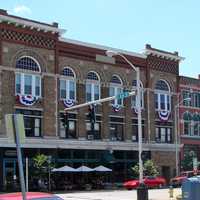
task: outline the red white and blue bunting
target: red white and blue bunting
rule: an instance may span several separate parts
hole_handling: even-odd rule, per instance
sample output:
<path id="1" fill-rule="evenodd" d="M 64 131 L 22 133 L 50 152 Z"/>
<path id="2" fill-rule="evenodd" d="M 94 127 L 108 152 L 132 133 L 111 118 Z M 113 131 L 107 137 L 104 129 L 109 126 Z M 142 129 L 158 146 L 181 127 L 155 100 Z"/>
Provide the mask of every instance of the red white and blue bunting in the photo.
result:
<path id="1" fill-rule="evenodd" d="M 18 95 L 19 102 L 24 105 L 29 106 L 31 106 L 35 104 L 38 99 L 37 97 L 30 95 Z"/>
<path id="2" fill-rule="evenodd" d="M 114 112 L 119 112 L 120 111 L 122 107 L 118 104 L 112 104 L 112 109 L 113 107 Z"/>
<path id="3" fill-rule="evenodd" d="M 65 108 L 67 108 L 71 107 L 75 105 L 75 101 L 71 99 L 65 99 L 67 100 L 63 100 L 63 105 L 64 103 Z"/>
<path id="4" fill-rule="evenodd" d="M 170 113 L 170 111 L 160 110 L 158 111 L 158 115 L 160 119 L 160 120 L 164 121 L 168 121 Z"/>

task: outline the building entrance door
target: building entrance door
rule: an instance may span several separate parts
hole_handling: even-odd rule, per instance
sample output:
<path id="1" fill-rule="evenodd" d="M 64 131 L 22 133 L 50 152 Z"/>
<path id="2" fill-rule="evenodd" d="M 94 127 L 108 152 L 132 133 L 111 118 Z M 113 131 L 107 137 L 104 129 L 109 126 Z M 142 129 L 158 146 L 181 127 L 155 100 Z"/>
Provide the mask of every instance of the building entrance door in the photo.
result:
<path id="1" fill-rule="evenodd" d="M 166 179 L 167 183 L 169 183 L 171 175 L 170 172 L 170 167 L 168 166 L 162 166 L 162 176 Z"/>
<path id="2" fill-rule="evenodd" d="M 16 188 L 18 180 L 17 179 L 18 175 L 17 172 L 18 174 L 17 166 L 18 168 L 17 164 L 16 159 L 4 159 L 3 164 L 3 183 L 6 190 L 16 190 Z"/>

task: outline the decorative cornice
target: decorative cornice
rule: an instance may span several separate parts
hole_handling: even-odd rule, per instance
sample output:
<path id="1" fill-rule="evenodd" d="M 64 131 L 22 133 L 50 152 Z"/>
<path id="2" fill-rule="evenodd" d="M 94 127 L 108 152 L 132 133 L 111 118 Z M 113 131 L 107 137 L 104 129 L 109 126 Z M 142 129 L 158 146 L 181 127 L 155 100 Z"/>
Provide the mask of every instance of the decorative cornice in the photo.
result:
<path id="1" fill-rule="evenodd" d="M 25 20 L 12 17 L 4 15 L 0 15 L 0 23 L 5 22 L 7 22 L 7 24 L 11 24 L 11 23 L 15 25 L 16 26 L 22 25 L 20 26 L 24 27 L 22 28 L 29 27 L 31 30 L 35 28 L 38 31 L 51 32 L 52 34 L 56 33 L 60 33 L 58 34 L 61 35 L 65 33 L 66 31 L 67 30 L 56 28 L 58 27 L 55 27 L 37 23 L 35 22 Z"/>
<path id="2" fill-rule="evenodd" d="M 145 49 L 144 55 L 148 55 L 146 56 L 150 55 L 159 57 L 175 61 L 178 61 L 179 62 L 184 60 L 185 59 L 184 57 L 180 57 L 180 56 L 173 54 L 175 55 L 169 54 L 171 53 L 166 53 L 154 50 L 149 49 Z"/>

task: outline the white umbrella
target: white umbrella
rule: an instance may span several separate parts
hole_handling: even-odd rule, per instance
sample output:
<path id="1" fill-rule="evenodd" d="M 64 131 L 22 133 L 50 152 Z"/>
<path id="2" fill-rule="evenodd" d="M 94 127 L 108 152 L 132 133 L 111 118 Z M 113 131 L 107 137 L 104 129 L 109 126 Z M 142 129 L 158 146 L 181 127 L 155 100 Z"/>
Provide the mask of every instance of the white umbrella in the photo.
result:
<path id="1" fill-rule="evenodd" d="M 76 169 L 76 172 L 91 172 L 95 170 L 93 169 L 88 167 L 83 165 L 84 166 L 80 166 L 80 167 Z"/>
<path id="2" fill-rule="evenodd" d="M 112 170 L 112 169 L 105 167 L 101 165 L 99 166 L 94 168 L 94 171 L 103 172 L 111 172 Z"/>
<path id="3" fill-rule="evenodd" d="M 59 168 L 55 168 L 51 171 L 54 172 L 76 172 L 76 169 L 75 169 L 71 167 L 66 165 L 67 166 L 64 166 Z"/>

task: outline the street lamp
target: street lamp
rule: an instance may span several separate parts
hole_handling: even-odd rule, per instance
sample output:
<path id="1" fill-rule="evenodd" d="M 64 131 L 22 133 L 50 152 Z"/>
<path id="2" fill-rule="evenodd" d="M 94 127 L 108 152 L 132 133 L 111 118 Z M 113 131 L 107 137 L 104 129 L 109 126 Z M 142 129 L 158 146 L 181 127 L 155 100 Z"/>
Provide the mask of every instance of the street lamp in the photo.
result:
<path id="1" fill-rule="evenodd" d="M 184 99 L 183 99 L 176 105 L 174 109 L 175 109 L 175 154 L 176 158 L 175 156 L 176 162 L 176 176 L 180 175 L 179 174 L 179 153 L 178 148 L 179 142 L 178 142 L 179 126 L 179 111 L 177 115 L 177 109 L 180 105 L 181 104 L 185 101 L 191 101 L 191 98 L 189 97 Z"/>
<path id="2" fill-rule="evenodd" d="M 51 191 L 51 163 L 52 157 L 53 156 L 49 155 L 47 160 L 48 164 L 48 190 Z"/>
<path id="3" fill-rule="evenodd" d="M 140 104 L 141 100 L 140 83 L 140 72 L 139 68 L 134 66 L 124 55 L 117 52 L 111 50 L 107 50 L 106 53 L 106 54 L 108 57 L 119 56 L 123 58 L 131 67 L 134 71 L 136 71 L 137 90 L 137 99 L 136 103 L 137 107 L 138 125 L 138 142 L 139 160 L 139 183 L 142 184 L 143 184 L 143 165 L 141 156 L 142 154 L 142 127 L 141 110 L 141 106 Z"/>

